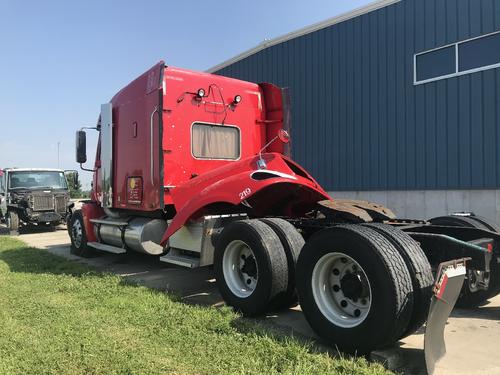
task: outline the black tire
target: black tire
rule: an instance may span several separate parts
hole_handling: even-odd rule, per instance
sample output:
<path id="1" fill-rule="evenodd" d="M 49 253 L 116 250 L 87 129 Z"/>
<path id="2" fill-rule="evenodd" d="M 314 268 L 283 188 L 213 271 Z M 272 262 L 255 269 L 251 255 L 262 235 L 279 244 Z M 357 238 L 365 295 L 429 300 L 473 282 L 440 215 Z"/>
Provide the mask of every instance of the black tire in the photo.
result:
<path id="1" fill-rule="evenodd" d="M 284 294 L 277 296 L 274 305 L 275 308 L 289 308 L 298 304 L 298 296 L 295 283 L 295 269 L 298 258 L 305 242 L 302 236 L 292 224 L 285 220 L 280 218 L 264 218 L 260 220 L 272 228 L 279 238 L 286 254 L 288 269 L 288 285 Z"/>
<path id="2" fill-rule="evenodd" d="M 71 253 L 78 256 L 86 258 L 95 256 L 96 252 L 91 248 L 87 244 L 87 238 L 82 214 L 80 210 L 75 211 L 71 218 L 70 225 Z M 81 235 L 79 238 L 79 234 Z M 81 230 L 81 232 L 78 231 Z"/>
<path id="3" fill-rule="evenodd" d="M 70 210 L 66 217 L 65 222 L 67 229 L 66 227 L 69 236 L 71 237 L 71 223 L 72 213 Z"/>
<path id="4" fill-rule="evenodd" d="M 7 216 L 7 225 L 9 230 L 11 234 L 16 235 L 18 235 L 20 226 L 19 215 L 17 211 L 11 210 L 13 211 L 8 211 Z"/>
<path id="5" fill-rule="evenodd" d="M 475 220 L 470 216 L 459 216 L 451 215 L 449 216 L 443 216 L 434 218 L 429 220 L 430 223 L 434 225 L 447 226 L 460 226 L 465 227 L 482 229 L 489 230 L 487 227 Z"/>
<path id="6" fill-rule="evenodd" d="M 342 351 L 363 354 L 395 342 L 403 335 L 409 324 L 413 308 L 413 290 L 411 277 L 403 259 L 396 248 L 382 235 L 373 229 L 359 225 L 343 225 L 320 230 L 307 241 L 299 257 L 297 265 L 297 286 L 301 307 L 309 324 L 319 336 L 333 343 Z M 371 304 L 364 319 L 350 326 L 337 324 L 323 313 L 318 304 L 318 298 L 314 297 L 313 279 L 315 266 L 330 256 L 338 254 L 345 255 L 357 262 L 366 276 L 371 290 Z M 334 284 L 331 295 L 339 291 Z M 336 274 L 335 268 L 332 275 Z"/>
<path id="7" fill-rule="evenodd" d="M 479 216 L 473 215 L 469 217 L 469 218 L 476 221 L 480 223 L 484 226 L 489 230 L 498 233 L 500 233 L 500 226 L 492 220 Z"/>
<path id="8" fill-rule="evenodd" d="M 467 308 L 475 308 L 483 304 L 494 295 L 498 287 L 500 276 L 498 268 L 495 264 L 492 264 L 488 290 L 471 291 L 470 282 L 470 274 L 471 270 L 467 270 L 467 276 L 465 280 L 459 297 L 456 303 L 456 307 Z M 463 216 L 451 215 L 449 216 L 444 216 L 431 219 L 429 222 L 434 225 L 453 226 L 459 226 L 486 230 L 490 230 L 485 224 L 473 218 L 475 216 Z"/>
<path id="9" fill-rule="evenodd" d="M 488 298 L 491 298 L 495 296 L 500 293 L 500 266 L 497 261 L 493 259 L 490 265 L 491 269 L 490 276 L 490 285 L 489 291 Z M 490 219 L 480 216 L 473 215 L 469 217 L 474 220 L 479 222 L 486 227 L 491 231 L 496 233 L 500 233 L 500 227 L 497 223 Z"/>
<path id="10" fill-rule="evenodd" d="M 493 297 L 499 294 L 500 292 L 500 264 L 499 264 L 494 260 L 493 260 L 490 266 L 490 285 L 489 290 L 488 299 Z"/>
<path id="11" fill-rule="evenodd" d="M 413 286 L 414 294 L 414 302 L 412 315 L 408 326 L 406 330 L 400 338 L 400 339 L 410 335 L 418 330 L 426 321 L 429 309 L 432 294 L 432 290 L 434 283 L 434 279 L 431 266 L 425 254 L 416 241 L 406 233 L 392 226 L 378 223 L 365 224 L 385 236 L 394 246 L 402 257 L 409 271 Z"/>
<path id="12" fill-rule="evenodd" d="M 234 221 L 226 226 L 220 235 L 215 246 L 214 261 L 214 271 L 219 290 L 225 302 L 236 310 L 246 316 L 258 316 L 264 314 L 270 307 L 276 297 L 286 292 L 288 284 L 288 269 L 286 255 L 280 240 L 274 231 L 267 225 L 257 220 Z M 243 267 L 246 267 L 246 259 L 250 259 L 249 264 L 253 263 L 257 269 L 257 281 L 253 290 L 239 296 L 232 291 L 231 286 L 234 290 L 234 283 L 225 279 L 231 280 L 231 275 L 225 275 L 223 261 L 228 248 L 238 241 L 242 242 L 254 254 L 245 258 Z"/>

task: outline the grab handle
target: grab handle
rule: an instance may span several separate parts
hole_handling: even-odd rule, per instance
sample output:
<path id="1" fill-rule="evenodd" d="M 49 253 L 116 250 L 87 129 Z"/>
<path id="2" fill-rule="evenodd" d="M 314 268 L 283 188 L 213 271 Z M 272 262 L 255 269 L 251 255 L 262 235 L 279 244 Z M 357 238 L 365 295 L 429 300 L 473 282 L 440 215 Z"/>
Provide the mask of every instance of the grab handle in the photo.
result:
<path id="1" fill-rule="evenodd" d="M 158 111 L 158 107 L 157 105 L 151 114 L 150 119 L 150 167 L 151 183 L 154 187 L 154 137 L 153 139 L 154 131 L 154 117 L 155 113 L 159 113 Z"/>

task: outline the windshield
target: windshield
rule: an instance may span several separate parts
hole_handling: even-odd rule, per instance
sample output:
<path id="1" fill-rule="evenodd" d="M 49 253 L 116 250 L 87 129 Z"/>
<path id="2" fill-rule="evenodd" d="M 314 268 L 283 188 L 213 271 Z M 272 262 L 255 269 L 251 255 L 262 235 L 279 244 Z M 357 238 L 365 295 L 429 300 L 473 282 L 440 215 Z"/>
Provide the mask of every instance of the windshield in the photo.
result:
<path id="1" fill-rule="evenodd" d="M 30 189 L 37 188 L 63 189 L 67 189 L 67 183 L 63 172 L 53 171 L 18 171 L 9 173 L 9 189 L 26 188 Z"/>

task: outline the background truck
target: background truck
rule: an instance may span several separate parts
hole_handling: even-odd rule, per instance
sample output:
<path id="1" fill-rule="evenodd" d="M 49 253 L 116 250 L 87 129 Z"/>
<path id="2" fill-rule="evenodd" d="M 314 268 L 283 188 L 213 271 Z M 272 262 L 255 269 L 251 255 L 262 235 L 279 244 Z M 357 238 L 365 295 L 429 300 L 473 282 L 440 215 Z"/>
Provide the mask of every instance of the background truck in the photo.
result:
<path id="1" fill-rule="evenodd" d="M 121 253 L 131 250 L 158 256 L 161 261 L 191 268 L 213 266 L 218 286 L 225 301 L 246 316 L 258 316 L 272 309 L 286 308 L 299 302 L 308 321 L 317 334 L 345 351 L 363 353 L 392 343 L 420 329 L 430 311 L 428 326 L 441 332 L 428 340 L 427 346 L 442 349 L 442 330 L 460 289 L 466 262 L 468 275 L 460 300 L 465 304 L 476 305 L 496 293 L 499 283 L 497 275 L 498 227 L 485 219 L 473 216 L 447 216 L 428 221 L 396 218 L 391 210 L 371 202 L 334 200 L 308 172 L 289 157 L 289 109 L 286 91 L 267 83 L 258 84 L 166 66 L 160 62 L 120 91 L 102 107 L 96 129 L 99 133 L 91 197 L 80 209 L 72 211 L 69 228 L 73 253 L 90 257 L 96 250 Z M 86 163 L 86 133 L 84 129 L 77 132 L 77 163 Z M 446 287 L 456 275 L 462 275 L 456 294 Z"/>
<path id="2" fill-rule="evenodd" d="M 53 227 L 65 221 L 70 197 L 65 171 L 57 169 L 25 168 L 8 168 L 0 170 L 0 218 L 5 221 L 10 231 L 16 233 L 23 226 L 34 224 L 41 226 Z"/>

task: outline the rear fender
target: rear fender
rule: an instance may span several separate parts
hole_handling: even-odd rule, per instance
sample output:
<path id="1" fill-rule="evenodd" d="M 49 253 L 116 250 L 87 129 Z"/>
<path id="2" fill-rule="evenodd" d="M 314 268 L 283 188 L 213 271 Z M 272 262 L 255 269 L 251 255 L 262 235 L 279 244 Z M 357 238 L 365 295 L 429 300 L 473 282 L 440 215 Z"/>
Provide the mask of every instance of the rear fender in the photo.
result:
<path id="1" fill-rule="evenodd" d="M 210 185 L 198 192 L 194 192 L 191 199 L 179 210 L 170 224 L 162 239 L 161 243 L 164 247 L 168 238 L 183 226 L 188 220 L 196 218 L 202 214 L 215 214 L 218 212 L 203 212 L 203 209 L 215 204 L 224 204 L 236 207 L 242 204 L 252 209 L 252 199 L 258 199 L 259 194 L 270 188 L 279 185 L 283 188 L 279 193 L 285 193 L 289 189 L 298 190 L 302 192 L 304 199 L 298 199 L 297 203 L 304 201 L 313 203 L 323 199 L 328 196 L 322 190 L 314 188 L 310 181 L 302 177 L 271 170 L 263 170 L 261 171 L 246 171 L 218 181 Z M 265 179 L 259 180 L 255 179 L 255 173 L 265 173 L 269 174 Z M 264 206 L 268 203 L 264 201 Z"/>

